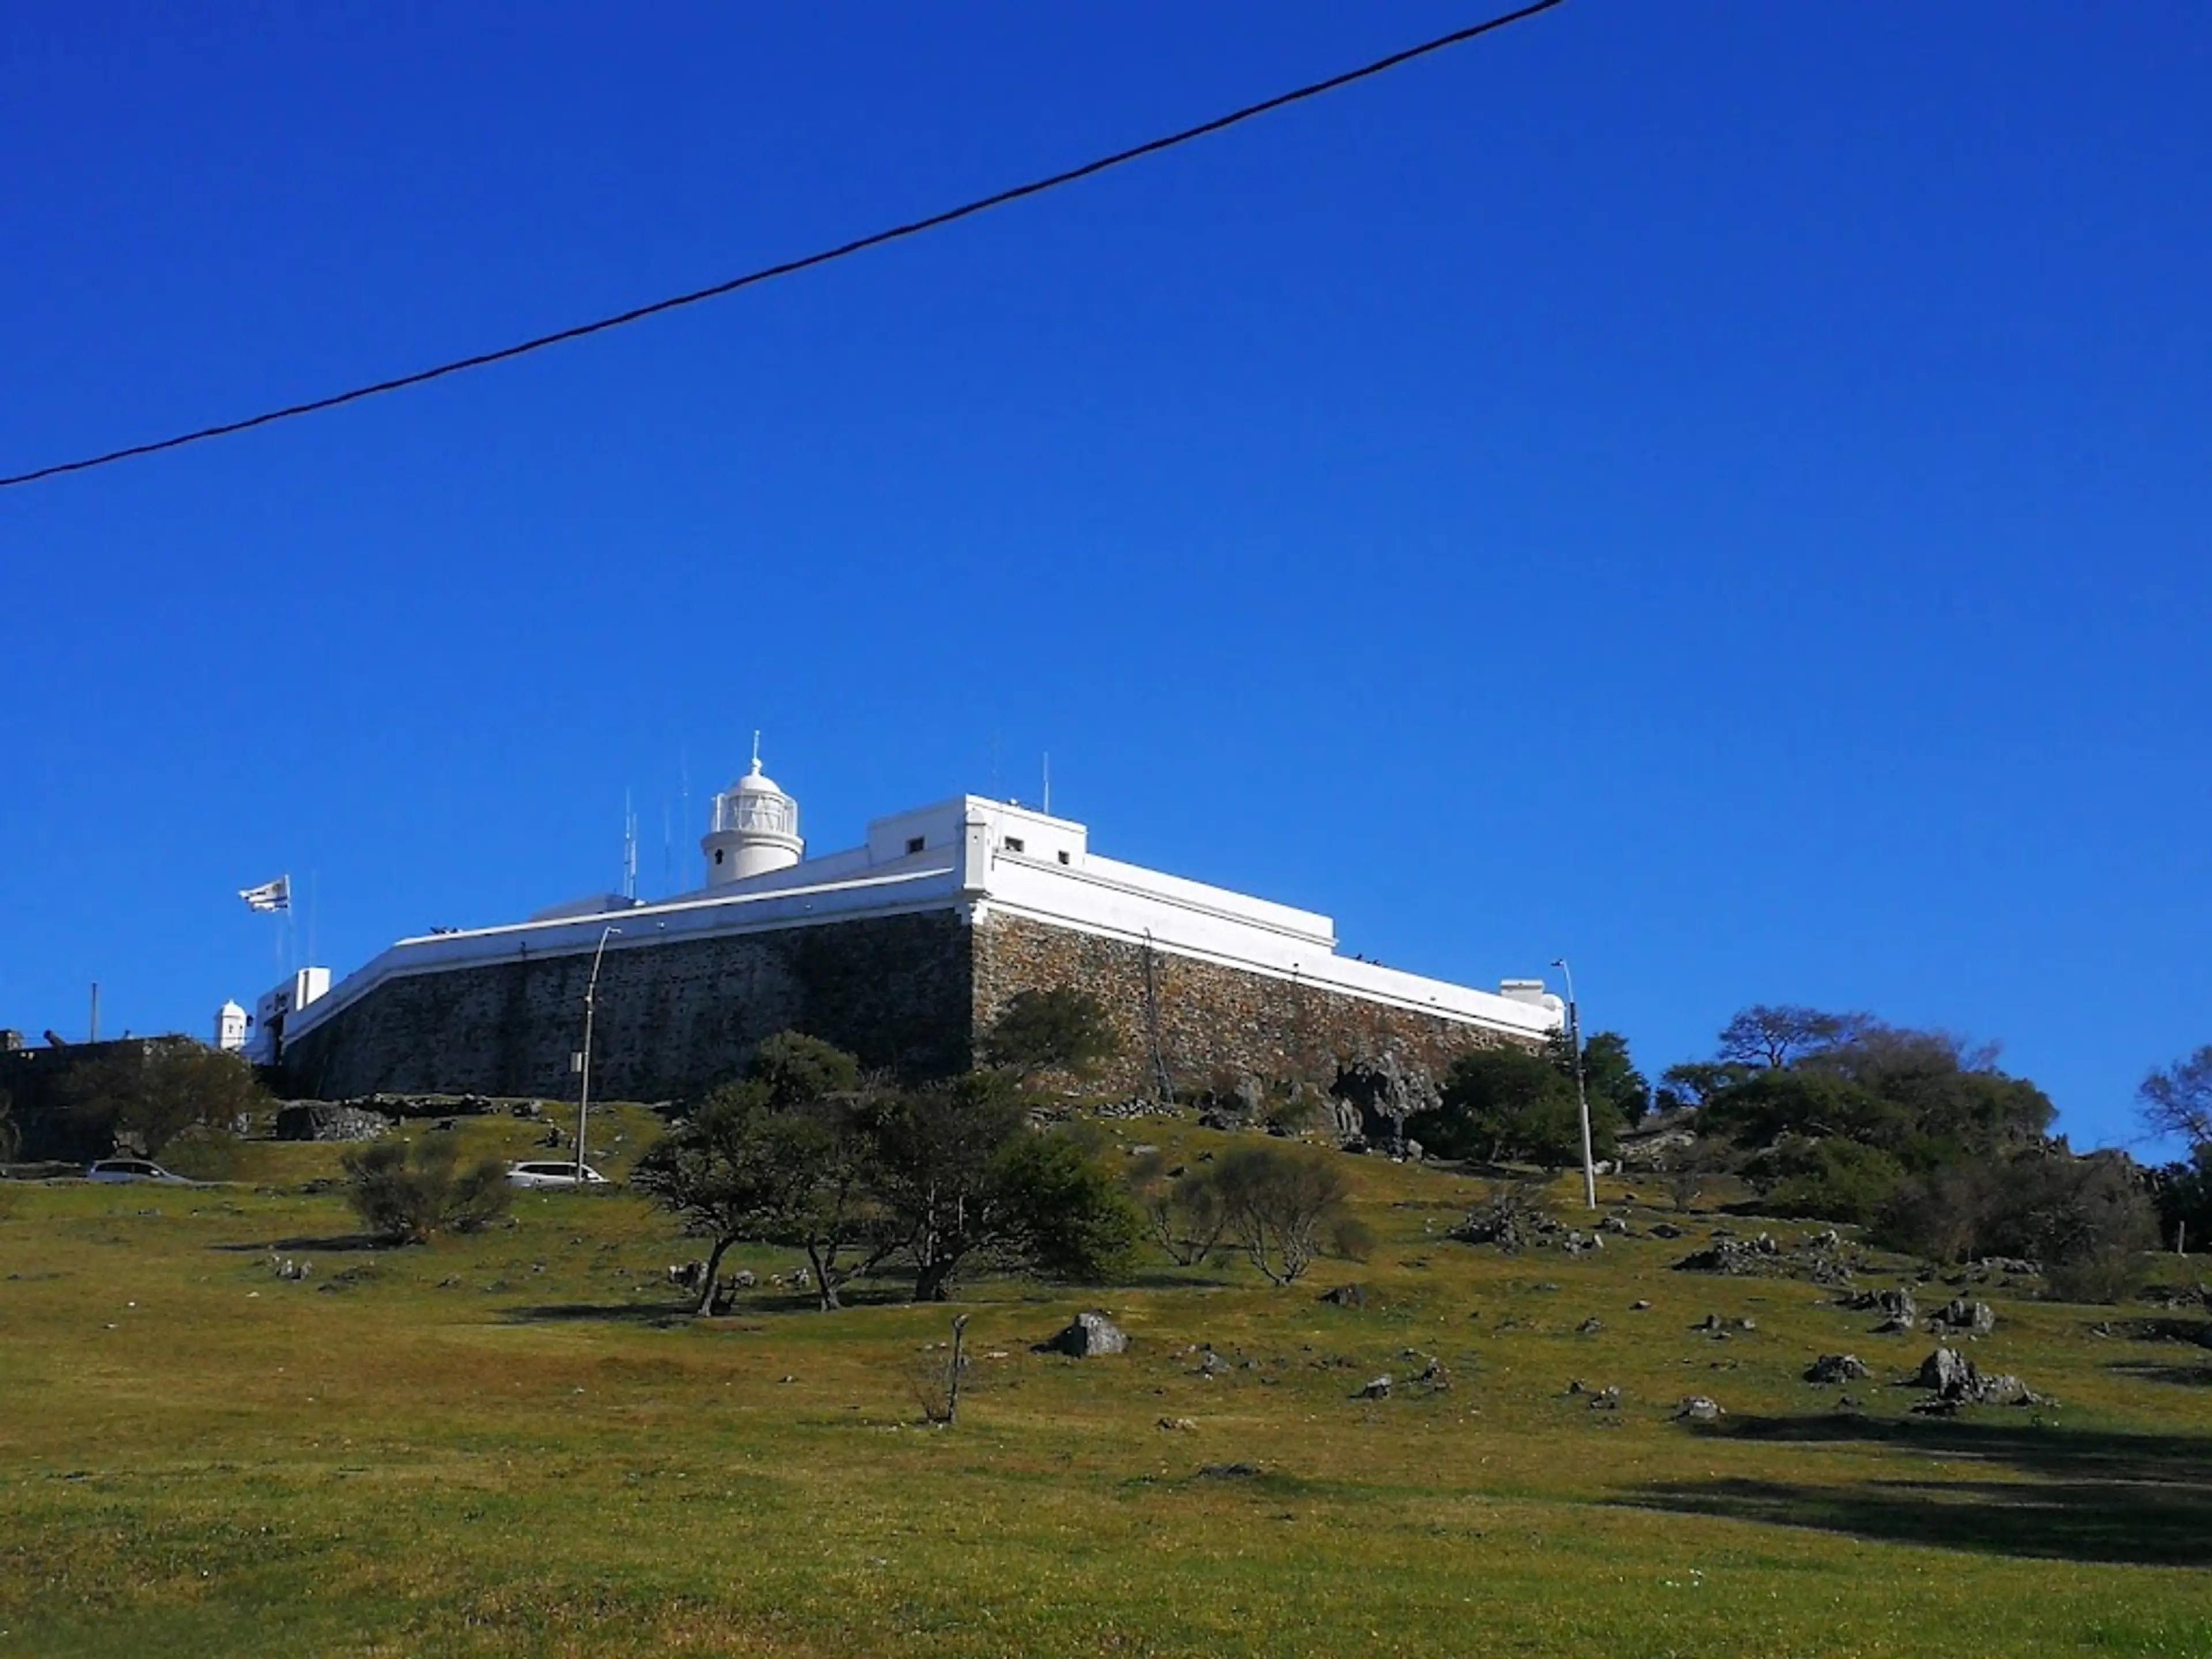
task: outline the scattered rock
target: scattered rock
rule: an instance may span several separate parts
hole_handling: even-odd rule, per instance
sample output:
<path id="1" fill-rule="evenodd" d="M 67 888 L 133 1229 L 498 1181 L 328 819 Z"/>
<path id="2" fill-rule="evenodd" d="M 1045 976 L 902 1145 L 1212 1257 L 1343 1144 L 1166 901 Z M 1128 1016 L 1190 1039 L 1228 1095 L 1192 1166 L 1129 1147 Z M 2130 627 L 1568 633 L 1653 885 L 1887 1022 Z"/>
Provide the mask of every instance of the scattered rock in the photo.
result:
<path id="1" fill-rule="evenodd" d="M 1261 1466 L 1250 1462 L 1237 1462 L 1204 1466 L 1197 1471 L 1200 1478 L 1217 1480 L 1258 1479 L 1264 1472 Z"/>
<path id="2" fill-rule="evenodd" d="M 1931 1398 L 1914 1408 L 1924 1412 L 1945 1412 L 1966 1404 L 2030 1405 L 2046 1403 L 2016 1376 L 2008 1374 L 1983 1375 L 1970 1358 L 1941 1346 L 1926 1358 L 1915 1380 L 1917 1385 L 1931 1391 Z"/>
<path id="3" fill-rule="evenodd" d="M 1631 1304 L 1631 1310 L 1640 1311 L 1648 1310 L 1652 1307 L 1652 1304 L 1647 1299 L 1638 1298 Z"/>
<path id="4" fill-rule="evenodd" d="M 1415 1377 L 1415 1382 L 1433 1391 L 1443 1391 L 1450 1389 L 1451 1382 L 1449 1373 L 1438 1358 L 1431 1356 L 1428 1359 L 1425 1368 Z"/>
<path id="5" fill-rule="evenodd" d="M 1870 1375 L 1869 1368 L 1855 1355 L 1846 1353 L 1820 1356 L 1804 1374 L 1806 1382 L 1825 1385 L 1863 1379 Z"/>
<path id="6" fill-rule="evenodd" d="M 1630 1236 L 1631 1230 L 1626 1220 L 1619 1215 L 1607 1215 L 1598 1223 L 1600 1231 L 1620 1236 Z"/>
<path id="7" fill-rule="evenodd" d="M 1057 1352 L 1078 1358 L 1124 1352 L 1129 1341 L 1125 1333 L 1102 1313 L 1088 1312 L 1077 1315 L 1069 1325 L 1048 1341 L 1036 1346 L 1036 1352 Z"/>
<path id="8" fill-rule="evenodd" d="M 1360 1283 L 1352 1283 L 1335 1287 L 1322 1294 L 1318 1299 L 1322 1302 L 1342 1307 L 1363 1309 L 1368 1305 L 1369 1293 L 1367 1286 Z"/>
<path id="9" fill-rule="evenodd" d="M 1198 1426 L 1196 1420 L 1187 1417 L 1162 1417 L 1158 1421 L 1158 1429 L 1165 1431 L 1194 1431 Z"/>
<path id="10" fill-rule="evenodd" d="M 1710 1397 L 1700 1395 L 1684 1397 L 1674 1415 L 1673 1420 L 1687 1420 L 1707 1423 L 1715 1422 L 1726 1415 L 1724 1409 Z"/>
<path id="11" fill-rule="evenodd" d="M 1916 1379 L 1917 1385 L 1948 1398 L 1954 1398 L 1962 1394 L 1971 1386 L 1974 1375 L 1974 1368 L 1971 1361 L 1951 1348 L 1938 1346 L 1923 1362 Z"/>
<path id="12" fill-rule="evenodd" d="M 1367 1400 L 1377 1400 L 1389 1398 L 1392 1388 L 1392 1378 L 1387 1373 L 1370 1380 L 1354 1397 Z"/>
<path id="13" fill-rule="evenodd" d="M 1951 1301 L 1932 1316 L 1931 1323 L 1955 1330 L 1984 1334 L 1993 1330 L 1996 1322 L 1994 1310 L 1985 1303 L 1960 1297 Z"/>
<path id="14" fill-rule="evenodd" d="M 380 1138 L 392 1128 L 391 1120 L 378 1111 L 339 1103 L 295 1103 L 280 1105 L 274 1120 L 274 1139 L 285 1141 L 331 1142 L 356 1142 Z"/>
<path id="15" fill-rule="evenodd" d="M 1685 1236 L 1684 1229 L 1674 1224 L 1663 1221 L 1653 1224 L 1650 1231 L 1652 1237 L 1666 1240 L 1679 1240 Z"/>
<path id="16" fill-rule="evenodd" d="M 1592 1396 L 1589 1403 L 1589 1410 L 1616 1412 L 1620 1408 L 1621 1391 L 1618 1385 L 1609 1385 Z"/>
<path id="17" fill-rule="evenodd" d="M 1602 1331 L 1604 1327 L 1601 1320 L 1594 1316 L 1587 1318 L 1577 1328 L 1580 1334 L 1593 1334 Z"/>

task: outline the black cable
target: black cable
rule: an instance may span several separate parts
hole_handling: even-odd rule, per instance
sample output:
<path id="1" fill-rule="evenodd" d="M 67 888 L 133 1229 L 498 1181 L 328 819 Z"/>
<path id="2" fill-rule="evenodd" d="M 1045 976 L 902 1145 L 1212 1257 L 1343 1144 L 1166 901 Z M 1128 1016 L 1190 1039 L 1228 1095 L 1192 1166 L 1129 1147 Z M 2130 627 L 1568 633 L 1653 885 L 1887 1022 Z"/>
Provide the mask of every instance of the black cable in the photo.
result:
<path id="1" fill-rule="evenodd" d="M 1212 134 L 1300 101 L 1318 96 L 1516 23 L 1563 3 L 1563 0 L 1535 0 L 1533 3 L 1176 132 L 1053 174 L 811 254 L 767 267 L 714 284 L 494 349 L 353 389 L 153 441 L 0 478 L 0 488 L 16 486 L 172 449 L 314 413 L 513 358 L 720 296 L 939 228 L 987 210 L 1042 193 Z"/>

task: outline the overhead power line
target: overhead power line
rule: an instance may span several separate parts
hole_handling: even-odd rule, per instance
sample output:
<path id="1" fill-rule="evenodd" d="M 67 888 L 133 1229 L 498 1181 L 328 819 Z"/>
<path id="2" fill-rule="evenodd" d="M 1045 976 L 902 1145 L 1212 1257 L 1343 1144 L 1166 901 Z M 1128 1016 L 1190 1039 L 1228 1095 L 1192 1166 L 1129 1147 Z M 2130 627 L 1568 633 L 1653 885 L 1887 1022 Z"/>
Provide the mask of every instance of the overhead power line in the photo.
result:
<path id="1" fill-rule="evenodd" d="M 1534 3 L 1442 35 L 1364 64 L 1078 166 L 822 250 L 712 284 L 507 345 L 351 389 L 157 440 L 0 477 L 0 488 L 17 486 L 149 455 L 316 413 L 500 362 L 619 327 L 844 258 L 865 251 L 942 228 L 991 210 L 1046 192 L 1208 136 L 1297 103 L 1315 98 L 1510 26 L 1562 4 L 1565 0 L 1534 0 Z"/>

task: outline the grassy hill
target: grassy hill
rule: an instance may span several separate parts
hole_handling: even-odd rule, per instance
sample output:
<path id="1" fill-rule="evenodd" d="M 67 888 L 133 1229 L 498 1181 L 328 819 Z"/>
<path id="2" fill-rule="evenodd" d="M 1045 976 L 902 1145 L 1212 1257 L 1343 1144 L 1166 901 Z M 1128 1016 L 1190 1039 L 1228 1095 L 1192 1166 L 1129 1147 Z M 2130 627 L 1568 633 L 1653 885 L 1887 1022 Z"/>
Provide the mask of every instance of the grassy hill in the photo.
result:
<path id="1" fill-rule="evenodd" d="M 1674 1271 L 1718 1226 L 1796 1239 L 1806 1227 L 1673 1210 L 1656 1188 L 1606 1191 L 1632 1231 L 1586 1255 L 1464 1245 L 1443 1236 L 1486 1185 L 1450 1172 L 1348 1159 L 1377 1249 L 1282 1291 L 1228 1261 L 1100 1291 L 982 1281 L 953 1310 L 869 1302 L 828 1316 L 766 1286 L 724 1321 L 684 1318 L 663 1269 L 696 1253 L 666 1220 L 629 1195 L 519 1194 L 514 1225 L 413 1250 L 360 1249 L 334 1193 L 335 1148 L 250 1145 L 222 1186 L 191 1190 L 15 1182 L 0 1198 L 0 1654 L 551 1654 L 556 1653 L 1857 1656 L 2212 1652 L 2212 1352 L 2155 1335 L 2160 1310 L 2066 1307 L 1972 1286 L 2000 1315 L 1972 1355 L 2061 1403 L 1916 1417 L 1909 1378 L 1934 1340 L 1886 1334 L 1814 1284 Z M 957 1428 L 921 1427 L 915 1386 L 963 1310 L 974 1361 Z M 1105 1307 L 1133 1338 L 1128 1354 L 1079 1362 L 1030 1352 L 1079 1308 Z M 1194 1158 L 1228 1139 L 1169 1119 L 1105 1125 L 1109 1147 L 1142 1140 Z M 1873 1366 L 1851 1410 L 1801 1376 L 1814 1356 L 1850 1350 Z M 649 1114 L 618 1108 L 598 1120 L 617 1175 L 653 1133 Z M 523 1156 L 532 1126 L 482 1118 L 456 1130 L 471 1145 Z M 1727 1408 L 1715 1426 L 1672 1420 L 1690 1394 Z M 765 1276 L 799 1266 L 794 1254 L 751 1251 L 735 1261 Z M 1351 1280 L 1368 1287 L 1364 1309 L 1317 1299 Z M 270 1254 L 313 1262 L 305 1280 L 278 1279 Z M 1413 1383 L 1435 1358 L 1449 1386 Z M 1389 1399 L 1354 1397 L 1387 1372 Z"/>

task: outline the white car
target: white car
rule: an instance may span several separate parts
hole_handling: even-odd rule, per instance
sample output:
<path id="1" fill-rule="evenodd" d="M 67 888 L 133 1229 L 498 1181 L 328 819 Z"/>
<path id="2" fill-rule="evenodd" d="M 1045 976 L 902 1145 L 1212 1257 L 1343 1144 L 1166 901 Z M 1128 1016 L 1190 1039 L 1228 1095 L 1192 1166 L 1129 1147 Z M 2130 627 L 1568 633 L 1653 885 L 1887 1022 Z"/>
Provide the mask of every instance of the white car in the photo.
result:
<path id="1" fill-rule="evenodd" d="M 146 1158 L 132 1157 L 118 1157 L 94 1161 L 86 1170 L 86 1180 L 97 1182 L 153 1182 L 167 1184 L 195 1184 Z"/>
<path id="2" fill-rule="evenodd" d="M 607 1185 L 605 1176 L 587 1165 L 583 1167 L 581 1182 L 578 1177 L 578 1167 L 574 1160 L 521 1162 L 510 1164 L 507 1176 L 510 1186 L 528 1189 L 562 1189 Z"/>

